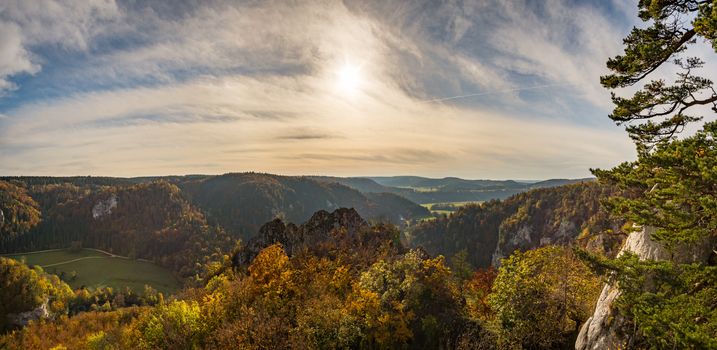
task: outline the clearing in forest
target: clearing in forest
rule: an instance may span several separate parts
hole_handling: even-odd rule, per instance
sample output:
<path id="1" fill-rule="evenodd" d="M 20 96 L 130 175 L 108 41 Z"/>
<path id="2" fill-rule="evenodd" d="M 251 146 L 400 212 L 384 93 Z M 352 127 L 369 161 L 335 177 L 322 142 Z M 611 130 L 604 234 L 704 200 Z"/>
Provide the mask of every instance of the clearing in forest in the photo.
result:
<path id="1" fill-rule="evenodd" d="M 127 287 L 138 293 L 142 293 L 144 286 L 148 285 L 164 294 L 172 294 L 180 288 L 180 284 L 169 270 L 147 261 L 141 261 L 113 255 L 102 251 L 90 249 L 82 249 L 77 252 L 62 249 L 4 255 L 7 257 L 23 261 L 28 265 L 40 265 L 46 272 L 58 275 L 73 288 L 79 288 L 83 286 L 90 288 L 107 287 L 122 290 Z"/>

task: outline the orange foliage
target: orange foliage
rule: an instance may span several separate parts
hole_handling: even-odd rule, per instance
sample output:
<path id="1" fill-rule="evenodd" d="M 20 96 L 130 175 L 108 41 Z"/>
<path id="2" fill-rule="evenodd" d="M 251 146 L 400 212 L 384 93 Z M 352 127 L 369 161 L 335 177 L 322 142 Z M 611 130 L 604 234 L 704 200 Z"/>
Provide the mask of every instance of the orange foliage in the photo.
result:
<path id="1" fill-rule="evenodd" d="M 491 291 L 492 286 L 498 272 L 495 268 L 490 267 L 485 269 L 480 269 L 475 272 L 470 280 L 466 281 L 464 285 L 464 289 L 466 297 L 466 304 L 470 317 L 477 319 L 484 320 L 489 319 L 492 315 L 491 309 L 488 303 L 488 297 Z"/>

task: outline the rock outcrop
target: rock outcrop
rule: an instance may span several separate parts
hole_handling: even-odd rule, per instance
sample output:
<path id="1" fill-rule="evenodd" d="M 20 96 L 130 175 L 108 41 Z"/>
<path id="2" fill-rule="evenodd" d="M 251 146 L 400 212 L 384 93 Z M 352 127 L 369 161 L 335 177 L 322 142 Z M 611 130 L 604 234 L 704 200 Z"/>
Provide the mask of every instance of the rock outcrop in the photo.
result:
<path id="1" fill-rule="evenodd" d="M 522 225 L 516 232 L 501 232 L 500 235 L 507 238 L 498 243 L 491 259 L 491 265 L 495 267 L 500 267 L 500 260 L 510 255 L 516 250 L 526 251 L 549 245 L 572 244 L 579 233 L 579 228 L 573 221 L 561 220 L 556 230 L 550 232 L 550 234 L 542 234 L 537 230 L 533 229 L 530 225 Z"/>
<path id="2" fill-rule="evenodd" d="M 620 337 L 618 332 L 624 321 L 612 307 L 615 300 L 619 297 L 620 293 L 616 285 L 606 284 L 603 289 L 597 303 L 593 316 L 588 319 L 582 327 L 576 341 L 576 350 L 590 350 L 627 348 L 627 340 Z M 645 227 L 641 230 L 630 234 L 618 255 L 628 251 L 632 252 L 643 260 L 670 260 L 680 263 L 703 262 L 709 258 L 714 244 L 714 239 L 710 239 L 710 242 L 700 242 L 678 246 L 670 251 L 651 238 L 656 229 L 652 227 Z"/>
<path id="3" fill-rule="evenodd" d="M 24 327 L 32 321 L 36 321 L 40 319 L 46 319 L 50 317 L 50 313 L 48 307 L 48 302 L 46 301 L 36 308 L 32 310 L 15 314 L 10 314 L 6 315 L 8 323 L 15 326 Z"/>
<path id="4" fill-rule="evenodd" d="M 108 215 L 112 213 L 112 209 L 116 208 L 118 203 L 118 199 L 116 194 L 112 194 L 108 199 L 99 201 L 93 206 L 92 211 L 92 215 L 94 219 L 97 219 L 104 216 Z"/>
<path id="5" fill-rule="evenodd" d="M 366 222 L 354 209 L 340 208 L 331 213 L 321 210 L 317 212 L 306 222 L 299 226 L 292 223 L 286 224 L 280 219 L 275 219 L 263 225 L 260 229 L 258 235 L 251 239 L 233 256 L 232 260 L 235 266 L 248 265 L 259 253 L 263 249 L 273 244 L 280 243 L 289 256 L 294 255 L 303 249 L 310 249 L 326 243 L 333 243 L 346 238 L 354 238 L 361 230 L 369 228 Z"/>

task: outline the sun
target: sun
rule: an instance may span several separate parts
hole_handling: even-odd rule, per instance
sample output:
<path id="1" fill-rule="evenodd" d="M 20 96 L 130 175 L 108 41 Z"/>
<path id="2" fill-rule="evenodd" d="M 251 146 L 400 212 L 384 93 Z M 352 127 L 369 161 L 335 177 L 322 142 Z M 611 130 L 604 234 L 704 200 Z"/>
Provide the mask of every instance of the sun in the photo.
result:
<path id="1" fill-rule="evenodd" d="M 357 93 L 360 89 L 361 84 L 362 84 L 361 67 L 354 64 L 346 63 L 340 67 L 337 73 L 337 82 L 338 88 L 341 92 L 349 95 L 353 95 Z"/>

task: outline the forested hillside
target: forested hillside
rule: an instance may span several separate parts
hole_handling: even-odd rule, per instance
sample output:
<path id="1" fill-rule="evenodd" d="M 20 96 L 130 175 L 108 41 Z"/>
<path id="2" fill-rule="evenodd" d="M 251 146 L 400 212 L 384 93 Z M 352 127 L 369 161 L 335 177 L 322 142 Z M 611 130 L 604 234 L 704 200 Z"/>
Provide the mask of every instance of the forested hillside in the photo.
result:
<path id="1" fill-rule="evenodd" d="M 5 252 L 63 248 L 76 241 L 87 247 L 104 249 L 117 254 L 149 259 L 171 268 L 185 276 L 197 273 L 193 263 L 214 259 L 233 245 L 227 236 L 249 240 L 265 222 L 277 217 L 296 222 L 307 220 L 317 210 L 353 207 L 364 217 L 399 224 L 408 219 L 429 216 L 426 209 L 392 193 L 363 193 L 332 181 L 315 181 L 309 178 L 250 173 L 209 176 L 167 177 L 168 182 L 155 178 L 129 179 L 95 178 L 13 178 L 14 184 L 2 181 L 5 205 L 4 241 L 0 247 Z M 410 246 L 422 246 L 431 253 L 452 256 L 464 249 L 472 266 L 484 267 L 517 249 L 525 250 L 548 244 L 571 242 L 581 235 L 581 244 L 609 253 L 614 249 L 620 226 L 599 209 L 599 201 L 611 192 L 593 181 L 573 185 L 535 190 L 515 195 L 503 201 L 496 200 L 464 207 L 450 216 L 424 222 L 411 228 L 407 234 Z M 595 235 L 608 229 L 616 235 Z"/>
<path id="2" fill-rule="evenodd" d="M 467 205 L 449 216 L 444 216 L 431 221 L 425 221 L 407 231 L 408 245 L 424 247 L 430 254 L 440 254 L 450 257 L 464 250 L 467 254 L 468 260 L 474 267 L 485 267 L 498 264 L 500 258 L 506 257 L 516 250 L 527 250 L 551 244 L 577 244 L 612 256 L 624 236 L 620 231 L 624 221 L 611 218 L 600 206 L 600 201 L 615 193 L 613 189 L 594 182 L 588 182 L 557 187 L 533 190 L 515 195 L 501 201 L 495 200 L 478 205 Z"/>
<path id="3" fill-rule="evenodd" d="M 394 194 L 371 193 L 365 195 L 341 184 L 317 182 L 303 177 L 290 177 L 250 173 L 216 176 L 154 177 L 132 179 L 84 177 L 67 178 L 35 177 L 8 178 L 0 183 L 0 252 L 5 253 L 69 247 L 73 244 L 106 250 L 114 254 L 150 260 L 173 270 L 182 278 L 203 272 L 197 267 L 217 259 L 233 246 L 234 239 L 239 238 L 246 240 L 252 237 L 263 223 L 277 217 L 299 222 L 306 220 L 316 211 L 324 209 L 332 210 L 341 207 L 354 208 L 365 217 L 375 220 L 400 224 L 406 219 L 429 216 L 426 209 Z"/>
<path id="4" fill-rule="evenodd" d="M 356 349 L 484 349 L 526 347 L 560 347 L 570 343 L 576 329 L 592 306 L 592 299 L 598 292 L 598 280 L 568 249 L 552 247 L 513 257 L 500 272 L 482 271 L 462 277 L 455 275 L 441 256 L 431 257 L 421 249 L 406 250 L 398 240 L 398 231 L 390 225 L 370 225 L 352 209 L 340 209 L 331 213 L 320 210 L 305 223 L 297 225 L 277 219 L 263 225 L 259 237 L 238 247 L 233 258 L 227 257 L 206 284 L 188 289 L 178 298 L 159 302 L 156 306 L 122 308 L 116 298 L 108 302 L 103 310 L 84 312 L 69 318 L 63 316 L 54 321 L 35 323 L 0 337 L 0 346 L 9 349 L 42 348 L 161 349 L 290 348 L 315 349 L 351 348 Z M 514 332 L 517 327 L 529 337 Z M 67 296 L 70 302 L 79 297 Z M 532 319 L 544 320 L 538 325 Z M 532 307 L 539 302 L 542 308 Z"/>
<path id="5" fill-rule="evenodd" d="M 331 210 L 341 207 L 354 208 L 364 217 L 374 220 L 382 220 L 399 225 L 405 219 L 429 216 L 428 210 L 400 197 L 390 194 L 364 194 L 354 189 L 335 182 L 321 182 L 305 177 L 295 177 L 253 173 L 239 173 L 178 181 L 179 185 L 195 205 L 205 211 L 210 219 L 215 221 L 235 237 L 247 239 L 254 235 L 262 224 L 274 218 L 279 217 L 295 222 L 305 221 L 317 210 Z"/>
<path id="6" fill-rule="evenodd" d="M 40 211 L 36 202 L 27 194 L 27 190 L 23 187 L 4 181 L 0 181 L 0 247 L 7 242 L 20 236 L 26 233 L 40 222 Z"/>
<path id="7" fill-rule="evenodd" d="M 28 186 L 27 193 L 37 204 L 41 221 L 28 232 L 11 240 L 5 240 L 0 247 L 4 253 L 69 247 L 76 241 L 82 246 L 106 250 L 115 254 L 151 260 L 175 271 L 184 278 L 200 272 L 196 266 L 217 258 L 222 251 L 231 248 L 231 241 L 221 228 L 207 225 L 203 214 L 184 199 L 179 188 L 167 182 L 160 181 L 126 186 L 80 186 L 68 183 L 56 184 L 37 184 Z M 3 206 L 2 211 L 8 210 Z"/>

